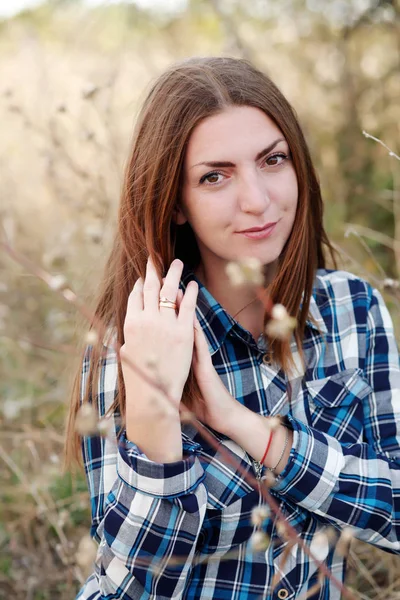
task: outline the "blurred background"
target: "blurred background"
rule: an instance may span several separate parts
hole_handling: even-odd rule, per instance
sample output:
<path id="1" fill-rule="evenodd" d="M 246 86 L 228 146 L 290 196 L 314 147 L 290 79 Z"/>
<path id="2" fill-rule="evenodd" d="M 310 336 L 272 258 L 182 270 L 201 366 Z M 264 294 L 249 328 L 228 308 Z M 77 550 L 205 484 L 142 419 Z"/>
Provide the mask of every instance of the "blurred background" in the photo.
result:
<path id="1" fill-rule="evenodd" d="M 193 55 L 227 55 L 247 57 L 272 77 L 295 108 L 305 132 L 322 185 L 327 232 L 341 253 L 340 267 L 363 276 L 382 291 L 400 335 L 399 269 L 400 265 L 400 149 L 399 137 L 400 59 L 400 1 L 389 0 L 140 0 L 121 2 L 86 0 L 0 0 L 0 214 L 1 220 L 0 295 L 0 598 L 39 600 L 74 598 L 85 574 L 81 557 L 90 524 L 89 501 L 84 475 L 63 474 L 61 466 L 64 422 L 81 326 L 74 306 L 31 271 L 31 264 L 58 279 L 60 289 L 66 283 L 90 308 L 112 241 L 124 165 L 138 108 L 154 78 L 174 61 Z M 358 542 L 351 549 L 347 582 L 360 598 L 400 599 L 399 558 Z"/>

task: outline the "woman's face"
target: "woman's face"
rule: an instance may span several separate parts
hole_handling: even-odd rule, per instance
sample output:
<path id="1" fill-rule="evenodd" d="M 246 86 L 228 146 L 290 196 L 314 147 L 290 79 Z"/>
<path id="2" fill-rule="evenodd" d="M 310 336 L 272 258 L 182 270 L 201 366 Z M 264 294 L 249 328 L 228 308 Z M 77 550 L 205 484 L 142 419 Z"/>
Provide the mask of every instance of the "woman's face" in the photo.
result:
<path id="1" fill-rule="evenodd" d="M 297 179 L 289 152 L 289 147 L 277 125 L 258 108 L 234 106 L 202 121 L 194 130 L 189 141 L 184 163 L 184 177 L 181 203 L 174 218 L 180 225 L 187 220 L 193 229 L 201 255 L 201 262 L 205 271 L 212 269 L 223 270 L 227 262 L 247 257 L 256 257 L 272 271 L 291 232 L 296 212 L 298 193 Z M 250 228 L 261 227 L 268 223 L 276 223 L 268 236 L 260 239 L 248 237 L 241 232 Z"/>

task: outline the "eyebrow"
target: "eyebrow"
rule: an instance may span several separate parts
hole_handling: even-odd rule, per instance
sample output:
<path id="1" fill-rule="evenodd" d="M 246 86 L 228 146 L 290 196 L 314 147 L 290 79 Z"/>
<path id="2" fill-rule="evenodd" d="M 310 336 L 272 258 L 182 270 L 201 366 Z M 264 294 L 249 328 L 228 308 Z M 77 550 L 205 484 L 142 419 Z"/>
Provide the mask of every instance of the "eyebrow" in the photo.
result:
<path id="1" fill-rule="evenodd" d="M 198 166 L 205 166 L 213 168 L 218 168 L 233 167 L 237 166 L 233 163 L 228 161 L 207 161 L 198 163 L 189 168 L 191 169 Z M 278 138 L 261 151 L 257 153 L 254 160 L 257 161 L 268 153 L 281 141 L 286 142 L 285 138 Z"/>

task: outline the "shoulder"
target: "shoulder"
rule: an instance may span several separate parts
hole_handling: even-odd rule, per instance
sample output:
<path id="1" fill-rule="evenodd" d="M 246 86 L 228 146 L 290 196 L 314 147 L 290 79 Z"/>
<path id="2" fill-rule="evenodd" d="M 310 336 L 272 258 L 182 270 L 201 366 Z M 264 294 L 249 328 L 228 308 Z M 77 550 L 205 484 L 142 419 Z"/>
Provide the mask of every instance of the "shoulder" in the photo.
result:
<path id="1" fill-rule="evenodd" d="M 318 269 L 315 274 L 310 311 L 312 316 L 316 317 L 317 322 L 323 323 L 328 331 L 337 336 L 339 331 L 341 336 L 350 335 L 355 331 L 359 333 L 364 332 L 368 321 L 368 314 L 373 304 L 384 304 L 380 294 L 368 281 L 359 276 L 345 270 L 323 269 Z"/>
<path id="2" fill-rule="evenodd" d="M 318 303 L 318 297 L 324 297 L 331 300 L 334 299 L 340 302 L 353 301 L 359 303 L 364 302 L 370 304 L 373 293 L 376 291 L 368 281 L 359 276 L 345 270 L 323 269 L 317 269 L 314 280 L 314 292 L 315 298 Z"/>
<path id="3" fill-rule="evenodd" d="M 380 290 L 361 277 L 343 270 L 323 269 L 318 269 L 315 274 L 313 291 L 312 304 L 315 303 L 328 329 L 335 322 L 342 327 L 355 325 L 360 332 L 367 323 L 374 328 L 379 324 L 392 332 L 394 328 L 392 318 L 385 300 Z"/>

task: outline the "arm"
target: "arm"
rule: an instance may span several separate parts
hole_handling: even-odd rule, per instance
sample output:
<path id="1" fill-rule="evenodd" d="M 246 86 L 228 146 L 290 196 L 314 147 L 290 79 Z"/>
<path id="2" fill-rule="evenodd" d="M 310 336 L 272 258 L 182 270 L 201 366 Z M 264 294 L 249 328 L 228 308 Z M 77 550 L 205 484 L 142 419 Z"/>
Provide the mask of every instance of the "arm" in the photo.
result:
<path id="1" fill-rule="evenodd" d="M 184 590 L 206 509 L 207 495 L 203 482 L 204 472 L 197 456 L 199 446 L 183 442 L 183 459 L 168 463 L 159 463 L 149 460 L 123 433 L 118 444 L 115 437 L 85 437 L 82 444 L 84 463 L 91 499 L 92 524 L 91 535 L 99 544 L 94 573 L 88 579 L 77 598 L 95 600 L 111 597 L 126 600 L 153 598 L 180 598 Z M 117 365 L 115 353 L 109 351 L 107 359 L 102 366 L 97 397 L 99 413 L 102 417 L 114 400 L 116 387 Z M 89 366 L 90 352 L 86 352 L 82 373 L 82 390 Z M 180 564 L 173 564 L 172 557 L 182 557 Z"/>
<path id="2" fill-rule="evenodd" d="M 267 444 L 271 435 L 271 429 L 269 425 L 269 419 L 248 409 L 243 405 L 237 403 L 232 418 L 228 421 L 228 427 L 225 431 L 226 435 L 232 439 L 242 447 L 251 456 L 256 460 L 260 460 L 264 454 Z M 293 432 L 290 428 L 288 431 L 288 440 L 284 453 L 281 458 L 282 451 L 285 445 L 287 428 L 282 425 L 279 425 L 274 429 L 271 444 L 264 462 L 264 466 L 271 468 L 276 467 L 274 470 L 275 474 L 280 474 L 287 465 L 293 443 Z"/>
<path id="3" fill-rule="evenodd" d="M 272 489 L 307 510 L 315 513 L 319 518 L 340 528 L 350 525 L 354 527 L 356 537 L 394 553 L 400 553 L 400 374 L 398 350 L 394 336 L 392 320 L 379 292 L 369 286 L 370 301 L 367 312 L 366 351 L 364 373 L 373 391 L 364 401 L 364 443 L 342 444 L 334 438 L 288 415 L 293 437 L 292 445 L 280 463 L 280 473 Z M 268 438 L 259 419 L 269 420 L 254 414 L 240 417 L 241 431 L 231 434 L 256 460 L 260 458 Z M 264 461 L 267 466 L 272 466 L 277 446 L 281 443 L 280 432 L 271 448 L 271 460 Z"/>

